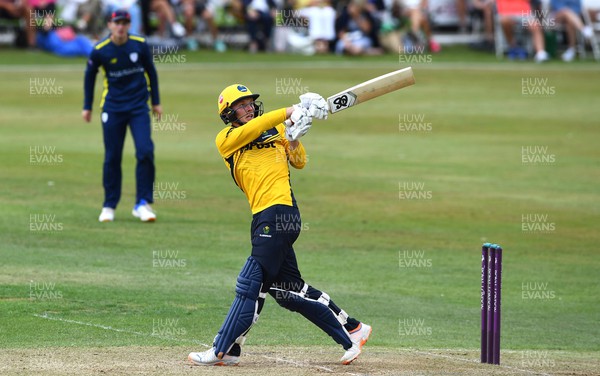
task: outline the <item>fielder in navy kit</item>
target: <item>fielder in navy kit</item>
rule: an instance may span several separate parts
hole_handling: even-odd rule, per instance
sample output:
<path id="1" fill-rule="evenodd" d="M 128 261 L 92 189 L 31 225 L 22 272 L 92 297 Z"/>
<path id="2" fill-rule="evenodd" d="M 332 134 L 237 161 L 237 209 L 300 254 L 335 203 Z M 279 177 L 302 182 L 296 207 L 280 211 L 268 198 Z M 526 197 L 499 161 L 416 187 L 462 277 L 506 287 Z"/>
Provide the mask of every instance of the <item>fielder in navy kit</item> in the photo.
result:
<path id="1" fill-rule="evenodd" d="M 153 113 L 160 119 L 162 112 L 159 96 L 157 75 L 150 50 L 143 37 L 128 34 L 131 18 L 128 12 L 121 10 L 112 13 L 108 26 L 111 32 L 109 36 L 96 45 L 90 55 L 85 73 L 84 88 L 85 96 L 82 117 L 86 122 L 90 122 L 93 102 L 95 81 L 99 67 L 103 69 L 105 75 L 101 106 L 102 110 L 101 117 L 105 150 L 105 156 L 103 168 L 103 184 L 105 192 L 105 199 L 99 221 L 109 222 L 114 220 L 114 212 L 120 199 L 122 179 L 121 161 L 127 126 L 129 125 L 136 149 L 136 201 L 132 214 L 144 222 L 154 221 L 156 216 L 149 204 L 153 202 L 153 186 L 155 177 L 154 146 L 151 137 L 151 122 L 147 101 L 151 99 Z"/>

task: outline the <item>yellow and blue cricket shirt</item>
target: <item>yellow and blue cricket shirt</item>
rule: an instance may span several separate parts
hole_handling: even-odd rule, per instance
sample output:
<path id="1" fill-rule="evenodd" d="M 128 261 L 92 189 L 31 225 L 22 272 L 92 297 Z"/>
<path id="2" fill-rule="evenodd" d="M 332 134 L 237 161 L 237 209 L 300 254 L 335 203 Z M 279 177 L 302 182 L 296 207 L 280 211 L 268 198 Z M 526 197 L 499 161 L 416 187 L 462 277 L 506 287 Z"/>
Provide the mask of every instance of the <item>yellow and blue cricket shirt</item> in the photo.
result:
<path id="1" fill-rule="evenodd" d="M 93 105 L 95 79 L 99 68 L 103 69 L 105 77 L 101 105 L 104 112 L 126 112 L 135 111 L 141 108 L 148 108 L 147 100 L 150 96 L 152 105 L 160 104 L 157 73 L 153 62 L 153 58 L 149 48 L 143 37 L 129 35 L 127 42 L 121 45 L 114 44 L 109 37 L 97 43 L 90 54 L 85 73 L 84 86 L 84 110 L 91 110 Z"/>
<path id="2" fill-rule="evenodd" d="M 285 128 L 282 123 L 286 118 L 286 109 L 282 108 L 265 114 L 251 120 L 243 126 L 236 127 L 228 126 L 221 130 L 216 137 L 216 145 L 228 168 L 234 181 L 244 193 L 248 199 L 253 215 L 271 206 L 278 204 L 297 207 L 291 187 L 289 165 L 301 170 L 306 164 L 306 155 L 304 147 L 301 143 L 292 151 L 285 136 Z"/>

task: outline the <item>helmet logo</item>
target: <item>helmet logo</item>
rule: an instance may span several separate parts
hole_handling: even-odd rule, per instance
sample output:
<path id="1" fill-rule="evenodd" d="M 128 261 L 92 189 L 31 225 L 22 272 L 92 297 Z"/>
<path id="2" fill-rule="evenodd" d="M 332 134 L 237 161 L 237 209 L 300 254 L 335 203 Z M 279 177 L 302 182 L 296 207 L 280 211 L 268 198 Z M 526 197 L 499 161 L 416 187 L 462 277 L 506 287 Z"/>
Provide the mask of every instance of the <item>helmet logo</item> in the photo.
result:
<path id="1" fill-rule="evenodd" d="M 219 98 L 219 104 L 221 104 L 222 103 L 224 98 L 223 95 L 220 95 Z"/>
<path id="2" fill-rule="evenodd" d="M 240 92 L 244 92 L 248 91 L 247 87 L 246 87 L 242 85 L 238 85 L 237 88 Z"/>

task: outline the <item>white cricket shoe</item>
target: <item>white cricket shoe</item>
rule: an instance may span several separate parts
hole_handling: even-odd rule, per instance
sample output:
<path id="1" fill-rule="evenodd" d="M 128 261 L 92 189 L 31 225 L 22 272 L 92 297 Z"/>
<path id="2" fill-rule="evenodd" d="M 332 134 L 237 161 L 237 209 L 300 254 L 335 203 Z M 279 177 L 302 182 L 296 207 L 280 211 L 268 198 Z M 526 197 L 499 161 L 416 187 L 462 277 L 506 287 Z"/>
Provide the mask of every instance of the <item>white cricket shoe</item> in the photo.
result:
<path id="1" fill-rule="evenodd" d="M 573 61 L 576 55 L 576 51 L 574 47 L 569 47 L 561 56 L 562 60 L 566 62 L 570 62 Z"/>
<path id="2" fill-rule="evenodd" d="M 156 215 L 149 204 L 145 200 L 141 200 L 134 208 L 132 211 L 132 215 L 137 218 L 144 222 L 152 222 L 156 220 Z"/>
<path id="3" fill-rule="evenodd" d="M 110 222 L 114 221 L 115 215 L 115 210 L 112 208 L 107 207 L 103 207 L 103 208 L 99 216 L 99 222 Z"/>
<path id="4" fill-rule="evenodd" d="M 542 63 L 549 60 L 550 57 L 548 53 L 544 50 L 541 50 L 537 52 L 534 57 L 534 61 L 537 63 Z"/>
<path id="5" fill-rule="evenodd" d="M 350 334 L 350 338 L 353 344 L 351 348 L 347 350 L 344 355 L 341 359 L 341 363 L 345 365 L 349 364 L 356 359 L 357 359 L 361 352 L 364 345 L 368 340 L 372 330 L 371 326 L 363 323 L 360 323 L 358 327 Z"/>
<path id="6" fill-rule="evenodd" d="M 188 355 L 188 360 L 195 365 L 210 366 L 234 366 L 238 365 L 239 361 L 239 356 L 224 355 L 222 359 L 218 359 L 215 353 L 215 349 L 214 347 L 202 352 L 193 352 Z"/>
<path id="7" fill-rule="evenodd" d="M 171 25 L 171 29 L 174 36 L 178 38 L 181 38 L 185 36 L 186 32 L 186 30 L 184 26 L 180 23 L 176 21 Z"/>

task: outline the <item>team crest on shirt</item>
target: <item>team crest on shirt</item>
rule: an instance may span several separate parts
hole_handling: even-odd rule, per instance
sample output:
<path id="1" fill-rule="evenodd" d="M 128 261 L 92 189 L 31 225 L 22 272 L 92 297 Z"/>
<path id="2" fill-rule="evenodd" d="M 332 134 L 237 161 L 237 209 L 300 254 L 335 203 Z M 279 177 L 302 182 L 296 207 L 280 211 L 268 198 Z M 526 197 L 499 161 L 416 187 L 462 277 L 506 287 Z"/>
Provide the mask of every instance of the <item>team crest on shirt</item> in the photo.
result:
<path id="1" fill-rule="evenodd" d="M 276 140 L 280 138 L 280 137 L 279 133 L 276 128 L 272 128 L 262 133 L 258 138 L 252 142 L 256 144 L 261 143 L 269 143 Z"/>
<path id="2" fill-rule="evenodd" d="M 117 59 L 116 57 L 110 60 L 110 64 L 115 64 L 117 63 Z"/>
<path id="3" fill-rule="evenodd" d="M 269 226 L 265 226 L 264 228 L 263 226 L 263 233 L 260 233 L 259 236 L 261 237 L 265 237 L 269 238 L 273 237 L 268 233 L 270 232 L 270 228 Z"/>
<path id="4" fill-rule="evenodd" d="M 129 54 L 130 59 L 133 63 L 137 62 L 138 58 L 138 54 L 137 52 L 133 52 Z"/>

